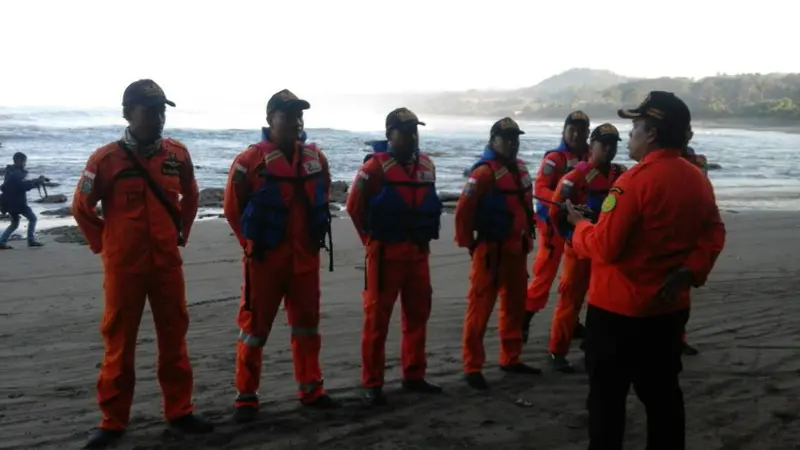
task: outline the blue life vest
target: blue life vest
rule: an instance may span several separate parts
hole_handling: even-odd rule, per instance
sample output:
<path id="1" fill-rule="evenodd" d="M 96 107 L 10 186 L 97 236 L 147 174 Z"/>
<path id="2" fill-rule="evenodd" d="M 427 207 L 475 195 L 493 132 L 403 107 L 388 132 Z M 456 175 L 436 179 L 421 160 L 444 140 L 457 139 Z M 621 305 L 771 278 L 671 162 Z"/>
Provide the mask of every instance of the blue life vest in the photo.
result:
<path id="1" fill-rule="evenodd" d="M 259 189 L 249 195 L 248 199 L 241 218 L 241 226 L 243 237 L 253 241 L 257 248 L 272 249 L 285 240 L 289 217 L 290 205 L 284 200 L 283 189 L 293 184 L 294 195 L 300 195 L 306 204 L 309 232 L 312 243 L 322 248 L 330 248 L 324 243 L 327 235 L 330 244 L 331 216 L 328 199 L 327 180 L 322 168 L 316 147 L 308 146 L 302 147 L 303 155 L 296 173 L 281 173 L 281 169 L 275 170 L 270 163 L 280 157 L 280 152 L 268 142 L 263 141 L 255 146 L 265 154 L 264 163 L 258 167 L 258 176 L 265 179 Z M 291 170 L 291 165 L 283 165 Z"/>
<path id="2" fill-rule="evenodd" d="M 384 151 L 370 155 L 379 161 L 383 169 L 382 183 L 380 192 L 368 201 L 364 232 L 373 240 L 387 243 L 410 242 L 421 244 L 426 244 L 439 238 L 443 206 L 436 189 L 434 165 L 426 155 L 416 153 L 415 171 L 409 176 L 404 167 L 392 157 L 391 153 Z"/>
<path id="3" fill-rule="evenodd" d="M 497 160 L 497 154 L 488 146 L 484 151 L 482 156 L 469 170 L 470 174 L 480 166 L 487 165 L 491 168 L 495 177 L 495 184 L 492 189 L 481 198 L 477 207 L 476 220 L 477 241 L 501 242 L 509 238 L 513 227 L 515 216 L 510 205 L 516 202 L 522 206 L 529 221 L 530 233 L 535 233 L 534 229 L 532 205 L 532 183 L 526 165 L 520 160 L 516 160 L 517 170 L 517 178 L 512 172 L 506 176 L 502 173 L 509 170 Z"/>
<path id="4" fill-rule="evenodd" d="M 364 157 L 363 162 L 364 164 L 368 161 L 377 153 L 384 153 L 389 151 L 389 145 L 387 140 L 379 140 L 375 141 L 370 141 L 365 144 L 369 145 L 373 149 L 373 153 L 369 153 Z"/>

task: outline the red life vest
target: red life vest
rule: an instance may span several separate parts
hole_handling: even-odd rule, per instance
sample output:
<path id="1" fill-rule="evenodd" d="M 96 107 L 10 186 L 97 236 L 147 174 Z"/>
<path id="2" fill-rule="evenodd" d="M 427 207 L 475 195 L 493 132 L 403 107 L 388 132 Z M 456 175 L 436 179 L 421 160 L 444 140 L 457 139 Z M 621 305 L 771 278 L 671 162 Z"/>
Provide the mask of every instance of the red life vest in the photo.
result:
<path id="1" fill-rule="evenodd" d="M 411 242 L 423 244 L 439 238 L 440 222 L 443 206 L 438 196 L 435 184 L 435 166 L 426 154 L 417 153 L 413 165 L 414 171 L 409 175 L 405 168 L 388 152 L 375 152 L 372 157 L 383 167 L 382 190 L 369 200 L 364 230 L 370 238 L 382 242 Z"/>
<path id="2" fill-rule="evenodd" d="M 320 150 L 314 144 L 303 144 L 298 151 L 303 151 L 296 171 L 291 164 L 274 145 L 267 141 L 262 141 L 254 146 L 263 156 L 263 163 L 257 167 L 257 175 L 262 181 L 256 191 L 250 194 L 241 219 L 242 230 L 244 237 L 253 241 L 256 247 L 261 246 L 266 249 L 274 248 L 285 239 L 290 207 L 296 195 L 300 195 L 308 211 L 308 226 L 312 244 L 318 244 L 320 248 L 331 248 L 325 246 L 325 237 L 328 236 L 330 246 L 330 233 L 331 215 L 329 209 L 329 191 L 327 187 L 329 176 L 321 162 Z"/>

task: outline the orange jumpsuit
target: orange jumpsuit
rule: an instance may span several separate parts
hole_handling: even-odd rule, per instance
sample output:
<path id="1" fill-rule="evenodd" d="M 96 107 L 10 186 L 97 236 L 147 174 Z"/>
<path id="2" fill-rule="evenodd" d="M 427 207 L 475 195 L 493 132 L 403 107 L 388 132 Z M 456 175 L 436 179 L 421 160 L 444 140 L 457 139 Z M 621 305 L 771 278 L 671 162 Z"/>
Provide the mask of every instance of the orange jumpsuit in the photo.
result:
<path id="1" fill-rule="evenodd" d="M 104 268 L 104 312 L 101 329 L 105 344 L 104 360 L 97 385 L 98 399 L 103 417 L 100 428 L 112 430 L 124 430 L 128 424 L 135 383 L 135 356 L 137 336 L 145 302 L 149 298 L 158 340 L 158 377 L 164 400 L 163 410 L 168 421 L 193 412 L 192 400 L 193 378 L 185 341 L 189 320 L 186 302 L 182 260 L 178 247 L 179 236 L 175 220 L 161 203 L 116 141 L 98 149 L 90 156 L 74 193 L 73 214 L 92 251 L 101 254 Z M 163 139 L 159 151 L 147 158 L 135 155 L 179 217 L 183 242 L 188 238 L 198 207 L 198 191 L 192 162 L 187 148 L 175 140 Z M 103 218 L 98 217 L 96 205 L 100 201 L 102 205 Z"/>
<path id="2" fill-rule="evenodd" d="M 564 248 L 563 263 L 558 292 L 558 301 L 554 310 L 551 328 L 549 350 L 552 355 L 566 355 L 569 351 L 579 314 L 589 287 L 591 260 L 584 258 L 580 258 L 572 248 L 571 242 L 567 241 Z M 585 205 L 592 203 L 591 207 L 599 212 L 600 204 L 618 177 L 626 170 L 624 166 L 613 164 L 607 176 L 596 169 L 592 163 L 582 162 L 560 180 L 553 198 L 554 203 L 569 200 L 576 205 Z M 562 211 L 558 206 L 550 205 L 550 222 L 557 225 Z"/>
<path id="3" fill-rule="evenodd" d="M 384 218 L 396 223 L 412 223 L 422 208 L 430 208 L 431 219 L 429 228 L 434 227 L 437 239 L 441 206 L 435 186 L 435 167 L 428 157 L 422 154 L 408 164 L 402 166 L 388 153 L 377 153 L 363 165 L 357 175 L 347 201 L 347 211 L 366 248 L 366 263 L 363 299 L 364 321 L 362 336 L 362 385 L 367 388 L 384 386 L 385 343 L 396 298 L 400 295 L 402 332 L 401 363 L 404 380 L 423 380 L 426 372 L 426 329 L 431 310 L 432 291 L 429 264 L 429 244 L 432 232 L 415 243 L 404 229 L 384 231 L 379 229 Z M 397 202 L 380 204 L 380 197 L 389 197 L 389 190 Z M 368 229 L 370 222 L 375 230 Z"/>
<path id="4" fill-rule="evenodd" d="M 526 312 L 538 312 L 546 306 L 551 286 L 557 275 L 564 248 L 564 240 L 547 221 L 537 213 L 536 220 L 536 226 L 539 232 L 539 242 L 533 266 L 533 279 L 527 286 Z M 556 150 L 546 153 L 538 170 L 534 186 L 534 196 L 548 200 L 553 198 L 555 188 L 563 175 L 568 172 L 581 161 L 585 160 L 585 156 L 578 157 L 566 150 Z M 537 210 L 549 211 L 549 206 L 540 201 Z"/>
<path id="5" fill-rule="evenodd" d="M 231 168 L 225 191 L 223 206 L 225 216 L 244 251 L 242 296 L 237 321 L 240 331 L 237 347 L 235 384 L 238 392 L 236 406 L 257 406 L 264 346 L 268 338 L 280 305 L 284 300 L 291 332 L 291 346 L 299 397 L 302 403 L 311 403 L 324 394 L 319 358 L 321 339 L 318 330 L 320 315 L 320 241 L 312 236 L 308 203 L 322 202 L 328 215 L 328 199 L 331 181 L 327 159 L 315 146 L 298 142 L 290 160 L 267 141 L 247 148 L 236 157 Z M 275 184 L 278 205 L 258 206 L 259 214 L 269 216 L 276 210 L 283 214 L 284 223 L 262 223 L 261 228 L 277 229 L 281 237 L 274 246 L 261 248 L 254 240 L 246 237 L 242 219 L 250 203 L 257 204 L 254 196 L 268 181 Z"/>
<path id="6" fill-rule="evenodd" d="M 455 213 L 455 241 L 459 247 L 470 249 L 472 260 L 467 310 L 464 324 L 462 348 L 465 374 L 480 372 L 486 360 L 483 341 L 488 322 L 499 294 L 500 304 L 498 317 L 501 342 L 500 366 L 518 365 L 522 347 L 522 327 L 525 308 L 525 292 L 527 281 L 527 256 L 533 247 L 534 229 L 532 218 L 532 205 L 531 178 L 525 165 L 521 160 L 516 160 L 518 174 L 513 174 L 501 164 L 494 161 L 478 166 L 473 170 L 459 199 Z"/>

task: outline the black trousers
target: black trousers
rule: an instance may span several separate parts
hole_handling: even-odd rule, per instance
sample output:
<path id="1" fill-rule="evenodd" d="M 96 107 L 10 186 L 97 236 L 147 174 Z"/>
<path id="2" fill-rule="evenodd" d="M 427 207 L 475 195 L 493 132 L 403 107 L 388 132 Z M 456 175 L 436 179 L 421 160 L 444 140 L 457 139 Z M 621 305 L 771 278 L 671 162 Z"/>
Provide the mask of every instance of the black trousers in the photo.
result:
<path id="1" fill-rule="evenodd" d="M 626 400 L 631 384 L 640 401 L 644 404 L 647 416 L 647 450 L 685 450 L 685 414 L 683 396 L 679 383 L 679 375 L 682 369 L 681 352 L 682 348 L 681 333 L 689 317 L 689 309 L 665 315 L 639 318 L 623 316 L 589 305 L 586 318 L 587 333 L 585 342 L 586 366 L 590 381 L 590 390 L 587 402 L 589 417 L 589 450 L 622 450 L 626 416 Z"/>

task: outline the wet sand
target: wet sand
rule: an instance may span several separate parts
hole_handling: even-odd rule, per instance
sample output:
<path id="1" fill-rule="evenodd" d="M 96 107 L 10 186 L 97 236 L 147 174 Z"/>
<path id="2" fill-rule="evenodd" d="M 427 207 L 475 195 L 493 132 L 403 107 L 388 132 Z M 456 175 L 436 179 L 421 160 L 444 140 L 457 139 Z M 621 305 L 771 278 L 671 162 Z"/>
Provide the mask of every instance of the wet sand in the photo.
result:
<path id="1" fill-rule="evenodd" d="M 339 411 L 319 412 L 302 409 L 295 399 L 288 328 L 281 314 L 266 347 L 261 392 L 264 402 L 260 421 L 246 426 L 232 425 L 233 369 L 237 329 L 235 321 L 240 285 L 240 252 L 226 225 L 222 221 L 198 222 L 184 255 L 191 319 L 188 343 L 195 374 L 195 400 L 198 413 L 219 424 L 217 432 L 205 437 L 183 437 L 165 431 L 160 415 L 161 397 L 156 378 L 155 338 L 149 306 L 142 321 L 137 358 L 137 387 L 129 432 L 117 449 L 247 448 L 280 449 L 520 449 L 525 448 L 586 449 L 586 374 L 563 375 L 548 371 L 536 378 L 502 374 L 496 366 L 498 342 L 496 320 L 491 320 L 486 339 L 489 362 L 485 372 L 493 388 L 488 394 L 472 392 L 463 382 L 461 372 L 461 336 L 469 258 L 452 244 L 452 222 L 447 218 L 442 239 L 433 246 L 434 307 L 429 326 L 429 379 L 442 384 L 446 394 L 429 398 L 399 391 L 399 316 L 396 312 L 387 345 L 387 407 L 368 410 L 358 402 L 363 254 L 349 220 L 335 220 L 336 272 L 330 273 L 323 267 L 322 362 L 326 388 L 345 404 Z M 702 354 L 686 358 L 682 382 L 686 393 L 688 449 L 792 449 L 800 446 L 800 214 L 778 213 L 726 214 L 729 242 L 707 286 L 696 291 L 688 336 Z M 102 353 L 99 325 L 102 308 L 102 276 L 100 260 L 83 245 L 54 242 L 71 238 L 43 236 L 46 247 L 31 250 L 17 242 L 18 249 L 0 253 L 0 449 L 79 448 L 99 419 L 94 388 Z M 548 309 L 534 320 L 532 338 L 525 350 L 525 360 L 546 367 L 546 348 L 550 315 L 555 298 L 555 286 Z M 632 394 L 629 399 L 627 448 L 644 448 L 644 411 Z M 530 400 L 530 408 L 515 405 L 517 399 Z M 576 342 L 572 360 L 579 362 Z"/>

